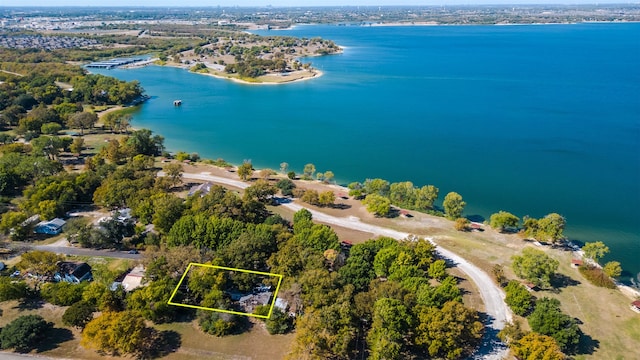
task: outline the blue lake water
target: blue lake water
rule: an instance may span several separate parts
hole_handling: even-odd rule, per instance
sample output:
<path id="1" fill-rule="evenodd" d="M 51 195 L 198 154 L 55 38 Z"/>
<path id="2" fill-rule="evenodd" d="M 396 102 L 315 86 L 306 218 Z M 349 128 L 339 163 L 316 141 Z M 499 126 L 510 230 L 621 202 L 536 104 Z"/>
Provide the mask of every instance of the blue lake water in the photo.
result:
<path id="1" fill-rule="evenodd" d="M 223 158 L 236 164 L 250 158 L 255 166 L 277 169 L 284 160 L 298 173 L 306 163 L 314 163 L 319 171 L 333 170 L 340 184 L 378 177 L 394 182 L 408 180 L 417 185 L 432 184 L 440 188 L 441 200 L 448 191 L 458 191 L 468 203 L 465 214 L 486 217 L 499 210 L 537 217 L 556 211 L 567 218 L 566 235 L 579 242 L 602 240 L 612 249 L 605 261 L 616 259 L 634 276 L 640 272 L 640 52 L 640 24 L 581 24 L 577 25 L 391 27 L 305 26 L 267 34 L 327 38 L 346 48 L 344 54 L 303 59 L 324 72 L 324 76 L 309 81 L 280 85 L 244 85 L 172 68 L 151 66 L 143 69 L 98 71 L 126 80 L 139 80 L 151 99 L 134 116 L 134 126 L 149 128 L 165 137 L 169 150 L 195 152 L 206 158 Z M 173 107 L 173 99 L 183 99 L 182 107 Z"/>

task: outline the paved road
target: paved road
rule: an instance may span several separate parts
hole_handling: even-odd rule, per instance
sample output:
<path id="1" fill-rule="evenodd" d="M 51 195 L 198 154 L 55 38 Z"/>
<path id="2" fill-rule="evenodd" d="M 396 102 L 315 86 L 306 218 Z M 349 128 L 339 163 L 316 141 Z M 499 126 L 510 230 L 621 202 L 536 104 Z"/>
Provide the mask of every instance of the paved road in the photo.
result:
<path id="1" fill-rule="evenodd" d="M 141 254 L 130 254 L 126 251 L 121 251 L 99 250 L 82 248 L 72 247 L 55 246 L 45 245 L 40 245 L 36 246 L 32 246 L 32 248 L 38 250 L 54 252 L 60 254 L 71 255 L 90 256 L 94 256 L 116 258 L 132 259 L 136 260 L 141 258 Z"/>
<path id="2" fill-rule="evenodd" d="M 487 327 L 486 335 L 479 350 L 472 358 L 476 359 L 497 360 L 506 358 L 508 350 L 505 345 L 497 339 L 497 333 L 504 327 L 505 323 L 511 321 L 511 313 L 504 301 L 504 294 L 485 272 L 456 254 L 439 246 L 437 247 L 439 255 L 454 262 L 476 285 L 485 305 L 485 311 L 488 317 L 485 321 Z M 334 225 L 398 239 L 404 239 L 411 234 L 361 222 L 357 217 L 342 218 L 329 215 L 307 208 L 312 214 L 314 220 L 327 224 Z M 232 186 L 243 189 L 247 188 L 250 184 L 241 181 L 205 174 L 195 174 L 183 173 L 183 178 L 213 182 Z M 294 203 L 285 203 L 280 205 L 296 212 L 304 207 Z"/>

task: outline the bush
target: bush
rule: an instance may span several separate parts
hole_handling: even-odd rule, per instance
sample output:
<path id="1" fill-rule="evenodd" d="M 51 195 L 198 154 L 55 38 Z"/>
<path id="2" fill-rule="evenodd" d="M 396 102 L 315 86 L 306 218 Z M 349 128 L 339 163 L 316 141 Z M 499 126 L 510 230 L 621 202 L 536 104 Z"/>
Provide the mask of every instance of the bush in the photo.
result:
<path id="1" fill-rule="evenodd" d="M 26 315 L 18 318 L 4 327 L 0 333 L 0 341 L 2 349 L 14 348 L 19 352 L 29 352 L 40 340 L 44 338 L 47 331 L 53 327 L 53 324 L 46 321 L 39 315 Z"/>
<path id="2" fill-rule="evenodd" d="M 597 286 L 612 289 L 616 288 L 614 281 L 608 276 L 604 272 L 601 268 L 589 265 L 579 267 L 580 272 L 588 281 Z"/>
<path id="3" fill-rule="evenodd" d="M 507 285 L 505 289 L 506 296 L 505 301 L 513 311 L 516 315 L 525 316 L 529 312 L 532 306 L 532 297 L 528 290 L 522 285 L 519 282 L 511 280 Z"/>
<path id="4" fill-rule="evenodd" d="M 93 313 L 96 309 L 94 305 L 88 302 L 83 301 L 79 301 L 68 308 L 63 315 L 62 318 L 63 323 L 68 326 L 72 326 L 82 328 L 84 328 L 87 323 L 93 319 Z"/>
<path id="5" fill-rule="evenodd" d="M 67 283 L 65 282 L 61 282 L 59 283 L 48 283 L 42 286 L 41 293 L 42 297 L 48 302 L 56 305 L 65 306 L 71 305 L 81 300 L 85 285 Z"/>

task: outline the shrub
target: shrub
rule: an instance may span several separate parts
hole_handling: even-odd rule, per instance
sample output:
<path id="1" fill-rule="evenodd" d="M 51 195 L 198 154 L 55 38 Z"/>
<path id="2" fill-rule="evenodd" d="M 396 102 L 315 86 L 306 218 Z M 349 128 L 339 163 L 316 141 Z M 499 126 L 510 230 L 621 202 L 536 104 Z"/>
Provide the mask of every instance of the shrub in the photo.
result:
<path id="1" fill-rule="evenodd" d="M 615 289 L 616 287 L 614 281 L 608 276 L 604 272 L 601 268 L 589 265 L 579 267 L 580 272 L 588 281 L 597 286 L 606 288 Z"/>

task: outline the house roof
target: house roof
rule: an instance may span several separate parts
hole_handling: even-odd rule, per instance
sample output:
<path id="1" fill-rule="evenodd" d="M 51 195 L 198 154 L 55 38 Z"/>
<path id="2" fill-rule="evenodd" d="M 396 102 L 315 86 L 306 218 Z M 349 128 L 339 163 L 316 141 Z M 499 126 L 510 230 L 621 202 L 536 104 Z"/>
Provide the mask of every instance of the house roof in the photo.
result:
<path id="1" fill-rule="evenodd" d="M 640 308 L 640 300 L 637 300 L 632 302 L 632 306 L 634 306 L 638 308 Z"/>
<path id="2" fill-rule="evenodd" d="M 61 228 L 67 222 L 62 219 L 58 218 L 55 218 L 49 221 L 42 221 L 35 226 L 44 226 L 56 228 Z"/>
<path id="3" fill-rule="evenodd" d="M 577 265 L 581 265 L 583 264 L 583 260 L 577 259 L 572 259 L 572 262 L 570 263 Z"/>

